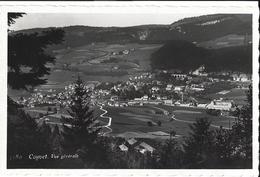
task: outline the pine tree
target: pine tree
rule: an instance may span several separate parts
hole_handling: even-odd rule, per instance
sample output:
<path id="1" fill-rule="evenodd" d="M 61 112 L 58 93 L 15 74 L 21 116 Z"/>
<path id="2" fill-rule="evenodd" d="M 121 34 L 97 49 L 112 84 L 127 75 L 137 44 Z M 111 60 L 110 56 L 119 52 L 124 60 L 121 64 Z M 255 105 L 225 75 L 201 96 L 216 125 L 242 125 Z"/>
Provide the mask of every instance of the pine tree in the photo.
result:
<path id="1" fill-rule="evenodd" d="M 216 149 L 218 160 L 218 164 L 223 168 L 252 168 L 252 88 L 250 84 L 247 94 L 247 104 L 241 108 L 237 108 L 235 115 L 237 119 L 231 130 L 226 130 L 222 129 L 216 130 Z"/>
<path id="2" fill-rule="evenodd" d="M 43 75 L 44 76 L 50 72 L 50 68 L 45 65 L 48 63 L 54 63 L 56 58 L 46 53 L 46 49 L 48 46 L 58 44 L 63 41 L 64 31 L 58 28 L 51 28 L 50 30 L 44 31 L 40 33 L 36 32 L 30 33 L 25 33 L 13 32 L 9 31 L 8 36 L 8 84 L 11 88 L 16 89 L 29 89 L 35 86 L 46 83 L 46 79 L 43 79 Z M 8 13 L 8 25 L 14 24 L 16 18 L 22 17 L 25 14 L 21 13 Z"/>
<path id="3" fill-rule="evenodd" d="M 55 125 L 54 129 L 51 136 L 52 148 L 54 153 L 58 154 L 62 152 L 61 145 L 61 135 L 60 130 L 58 126 L 59 125 Z"/>
<path id="4" fill-rule="evenodd" d="M 79 153 L 84 160 L 89 161 L 96 158 L 99 154 L 94 153 L 99 151 L 101 146 L 99 146 L 99 139 L 98 139 L 101 129 L 97 121 L 97 117 L 94 118 L 93 111 L 90 107 L 89 102 L 89 94 L 85 87 L 83 82 L 79 76 L 75 84 L 74 91 L 71 97 L 71 101 L 68 112 L 71 118 L 62 117 L 63 127 L 63 132 L 62 134 L 64 138 L 63 145 L 65 151 L 75 153 L 75 152 Z"/>
<path id="5" fill-rule="evenodd" d="M 15 23 L 15 19 L 22 17 L 22 16 L 26 14 L 24 13 L 8 13 L 8 26 L 10 26 L 10 25 Z"/>
<path id="6" fill-rule="evenodd" d="M 25 33 L 15 32 L 8 30 L 8 85 L 14 89 L 27 89 L 46 82 L 42 77 L 46 74 L 49 74 L 50 69 L 46 65 L 46 63 L 53 62 L 55 58 L 46 53 L 45 50 L 49 45 L 61 43 L 63 36 L 63 31 L 59 29 L 53 29 L 40 33 Z M 34 154 L 43 155 L 52 153 L 52 148 L 50 139 L 51 131 L 49 126 L 44 123 L 41 125 L 36 122 L 34 118 L 25 113 L 21 108 L 21 106 L 15 102 L 8 96 L 8 111 L 7 148 L 8 168 L 50 168 L 54 164 L 49 160 L 43 160 L 35 161 L 28 158 L 28 154 Z M 15 19 L 22 17 L 25 13 L 8 13 L 8 24 L 9 26 L 15 23 Z M 16 157 L 17 154 L 19 158 Z"/>
<path id="7" fill-rule="evenodd" d="M 237 109 L 237 120 L 235 124 L 232 128 L 232 133 L 233 141 L 236 151 L 235 149 L 235 154 L 240 158 L 244 159 L 243 161 L 245 166 L 252 165 L 252 87 L 250 84 L 248 92 L 247 93 L 247 104 L 242 107 L 243 108 Z"/>
<path id="8" fill-rule="evenodd" d="M 51 154 L 52 150 L 49 139 L 50 133 L 50 128 L 45 124 L 40 128 L 34 119 L 27 114 L 22 110 L 17 110 L 11 114 L 8 115 L 7 150 L 7 168 L 39 168 L 50 167 L 54 164 L 49 160 L 42 160 L 38 161 L 30 160 L 29 157 L 30 154 L 36 154 L 40 155 Z M 17 158 L 17 155 L 21 157 L 22 158 Z"/>
<path id="9" fill-rule="evenodd" d="M 217 161 L 215 168 L 234 168 L 234 161 L 236 161 L 237 160 L 233 158 L 233 153 L 235 149 L 234 142 L 233 144 L 233 139 L 232 130 L 226 130 L 221 127 L 221 128 L 216 130 L 215 133 L 215 146 Z"/>
<path id="10" fill-rule="evenodd" d="M 196 120 L 196 122 L 192 125 L 190 127 L 191 130 L 190 135 L 185 141 L 183 147 L 184 147 L 185 155 L 185 164 L 187 164 L 187 168 L 206 168 L 210 166 L 212 164 L 208 162 L 213 162 L 214 150 L 214 135 L 212 130 L 210 130 L 210 126 L 211 122 L 206 118 L 201 118 Z"/>
<path id="11" fill-rule="evenodd" d="M 160 155 L 160 159 L 158 163 L 159 167 L 159 168 L 174 169 L 182 168 L 183 162 L 183 150 L 182 152 L 181 147 L 178 143 L 178 142 L 173 139 L 169 138 L 171 139 L 166 140 L 162 146 L 161 147 L 159 157 Z"/>

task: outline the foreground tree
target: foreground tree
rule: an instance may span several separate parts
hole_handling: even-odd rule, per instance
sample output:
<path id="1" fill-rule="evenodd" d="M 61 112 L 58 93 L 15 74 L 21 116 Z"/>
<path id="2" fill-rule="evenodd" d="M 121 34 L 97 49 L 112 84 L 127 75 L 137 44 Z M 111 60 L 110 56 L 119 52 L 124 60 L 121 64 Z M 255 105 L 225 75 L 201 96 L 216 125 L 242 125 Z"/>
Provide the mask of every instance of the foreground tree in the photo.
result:
<path id="1" fill-rule="evenodd" d="M 252 160 L 252 105 L 252 87 L 250 84 L 249 89 L 247 92 L 247 104 L 245 105 L 240 109 L 238 109 L 238 119 L 234 126 L 232 128 L 234 135 L 236 135 L 236 139 L 240 146 L 237 150 L 240 154 L 242 156 L 244 156 L 245 160 L 250 161 Z"/>
<path id="2" fill-rule="evenodd" d="M 159 155 L 160 159 L 157 164 L 159 168 L 174 169 L 178 169 L 183 167 L 183 152 L 179 143 L 175 140 L 171 138 L 171 139 L 166 140 L 159 151 Z"/>
<path id="3" fill-rule="evenodd" d="M 74 92 L 71 97 L 71 101 L 68 112 L 71 118 L 62 117 L 63 127 L 63 133 L 64 140 L 62 144 L 66 152 L 74 153 L 78 153 L 84 161 L 86 167 L 88 168 L 100 166 L 101 164 L 105 165 L 104 164 L 106 157 L 106 141 L 100 137 L 101 133 L 101 128 L 98 123 L 97 119 L 94 115 L 89 103 L 90 99 L 88 91 L 86 90 L 83 82 L 79 76 L 75 83 Z"/>
<path id="4" fill-rule="evenodd" d="M 22 17 L 22 16 L 26 14 L 24 13 L 8 13 L 8 26 L 10 26 L 10 25 L 15 23 L 15 19 Z"/>
<path id="5" fill-rule="evenodd" d="M 54 62 L 54 57 L 46 54 L 45 50 L 49 45 L 56 44 L 62 41 L 63 31 L 59 29 L 54 29 L 41 33 L 32 33 L 28 34 L 16 32 L 8 31 L 8 87 L 15 89 L 28 89 L 46 81 L 42 78 L 44 75 L 49 73 L 49 68 L 45 65 L 49 62 Z M 7 131 L 7 164 L 8 168 L 50 168 L 55 165 L 49 159 L 35 161 L 29 157 L 30 154 L 47 155 L 52 152 L 52 144 L 49 139 L 51 132 L 50 127 L 44 123 L 40 124 L 32 117 L 25 113 L 21 106 L 14 101 L 8 96 L 8 108 L 7 119 L 8 126 Z M 15 19 L 22 17 L 25 13 L 8 13 L 8 24 L 9 26 L 15 23 Z"/>
<path id="6" fill-rule="evenodd" d="M 46 83 L 46 79 L 42 78 L 47 74 L 49 74 L 50 68 L 45 65 L 48 63 L 54 63 L 56 58 L 46 53 L 46 48 L 51 45 L 59 44 L 63 41 L 64 31 L 61 29 L 53 28 L 46 31 L 29 33 L 9 32 L 8 35 L 8 84 L 11 88 L 16 89 L 28 89 L 37 85 Z M 8 13 L 8 25 L 15 23 L 15 19 L 23 16 L 23 13 Z"/>
<path id="7" fill-rule="evenodd" d="M 252 168 L 252 87 L 250 84 L 247 94 L 247 104 L 236 110 L 237 121 L 236 121 L 231 130 L 221 130 L 217 131 L 216 147 L 218 154 L 218 158 L 221 162 L 220 163 L 229 165 L 236 168 Z"/>
<path id="8" fill-rule="evenodd" d="M 221 127 L 221 128 L 216 130 L 215 133 L 215 149 L 217 160 L 215 167 L 216 168 L 234 168 L 235 166 L 234 160 L 235 161 L 239 160 L 233 158 L 233 153 L 235 149 L 235 147 L 233 141 L 233 134 L 232 130 L 228 130 L 224 129 Z"/>
<path id="9" fill-rule="evenodd" d="M 190 135 L 185 141 L 184 144 L 184 153 L 185 151 L 184 159 L 185 163 L 187 166 L 187 168 L 209 168 L 209 166 L 213 163 L 214 165 L 214 134 L 212 130 L 210 130 L 210 126 L 211 122 L 206 118 L 201 118 L 196 120 L 196 122 L 192 125 L 190 127 L 191 130 Z"/>
<path id="10" fill-rule="evenodd" d="M 51 145 L 49 140 L 50 130 L 48 125 L 44 124 L 40 128 L 33 118 L 28 115 L 22 110 L 12 110 L 12 113 L 8 112 L 7 145 L 7 168 L 49 168 L 54 165 L 52 161 L 48 159 L 38 161 L 33 159 L 33 155 L 41 155 L 50 154 L 52 151 Z"/>

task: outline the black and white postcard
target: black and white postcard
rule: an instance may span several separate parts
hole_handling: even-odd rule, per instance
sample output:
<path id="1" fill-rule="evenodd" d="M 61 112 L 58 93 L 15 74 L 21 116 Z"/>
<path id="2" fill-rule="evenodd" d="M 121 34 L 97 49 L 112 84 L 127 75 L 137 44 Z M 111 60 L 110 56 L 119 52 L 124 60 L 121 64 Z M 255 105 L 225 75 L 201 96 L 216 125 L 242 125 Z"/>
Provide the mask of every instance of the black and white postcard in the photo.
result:
<path id="1" fill-rule="evenodd" d="M 259 41 L 258 22 L 259 12 L 256 2 L 145 2 L 0 2 L 1 68 L 1 158 L 3 174 L 12 176 L 37 175 L 130 176 L 222 176 L 226 177 L 241 176 L 258 176 L 259 145 L 258 140 L 259 111 L 258 88 L 259 80 L 258 71 Z"/>

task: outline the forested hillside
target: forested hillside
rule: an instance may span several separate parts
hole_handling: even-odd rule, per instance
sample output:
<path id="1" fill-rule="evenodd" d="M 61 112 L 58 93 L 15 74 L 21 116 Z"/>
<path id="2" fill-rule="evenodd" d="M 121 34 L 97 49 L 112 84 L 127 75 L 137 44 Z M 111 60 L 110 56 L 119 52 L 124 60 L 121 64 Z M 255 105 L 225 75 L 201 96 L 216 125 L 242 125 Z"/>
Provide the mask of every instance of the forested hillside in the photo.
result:
<path id="1" fill-rule="evenodd" d="M 151 60 L 151 64 L 153 69 L 179 69 L 186 72 L 195 69 L 201 65 L 205 65 L 208 72 L 220 71 L 227 70 L 244 72 L 248 73 L 252 72 L 252 45 L 244 46 L 229 47 L 217 49 L 206 49 L 201 47 L 197 47 L 196 45 L 186 41 L 174 40 L 166 44 L 153 54 Z"/>

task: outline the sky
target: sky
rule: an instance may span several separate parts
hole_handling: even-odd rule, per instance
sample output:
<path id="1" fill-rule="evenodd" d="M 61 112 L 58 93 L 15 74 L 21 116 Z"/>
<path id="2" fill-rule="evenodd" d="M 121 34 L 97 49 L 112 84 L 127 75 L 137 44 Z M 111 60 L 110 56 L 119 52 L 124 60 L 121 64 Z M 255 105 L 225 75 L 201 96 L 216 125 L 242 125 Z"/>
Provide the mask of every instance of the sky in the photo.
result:
<path id="1" fill-rule="evenodd" d="M 60 14 L 50 13 L 46 14 L 42 13 L 32 13 L 24 15 L 22 18 L 17 19 L 15 24 L 11 25 L 10 30 L 17 30 L 34 28 L 55 27 L 60 27 L 78 25 L 105 27 L 114 26 L 121 27 L 141 25 L 148 24 L 170 24 L 178 20 L 188 17 L 198 16 L 201 15 L 206 15 L 201 13 L 187 14 L 164 14 L 160 13 L 160 15 L 156 14 L 64 14 L 58 13 Z"/>

